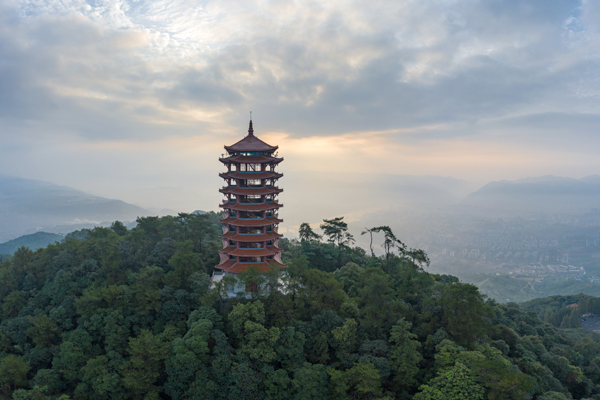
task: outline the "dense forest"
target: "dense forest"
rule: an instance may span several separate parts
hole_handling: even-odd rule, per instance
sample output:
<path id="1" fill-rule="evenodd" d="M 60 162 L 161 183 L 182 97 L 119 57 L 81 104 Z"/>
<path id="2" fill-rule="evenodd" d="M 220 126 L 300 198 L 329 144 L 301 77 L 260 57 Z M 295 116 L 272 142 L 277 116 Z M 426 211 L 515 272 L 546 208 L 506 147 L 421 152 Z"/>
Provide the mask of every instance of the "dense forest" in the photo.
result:
<path id="1" fill-rule="evenodd" d="M 217 262 L 220 245 L 218 215 L 212 213 L 140 218 L 136 227 L 129 230 L 117 221 L 110 227 L 74 232 L 63 241 L 33 252 L 23 247 L 0 265 L 0 397 L 7 399 L 298 399 L 413 399 L 417 400 L 484 399 L 600 399 L 600 336 L 580 329 L 563 329 L 514 304 L 500 305 L 484 297 L 474 285 L 461 283 L 451 276 L 426 273 L 427 254 L 404 246 L 386 226 L 366 229 L 372 244 L 367 251 L 355 246 L 342 217 L 323 221 L 321 237 L 306 223 L 301 227 L 299 240 L 280 240 L 288 268 L 261 273 L 252 269 L 238 275 L 243 290 L 234 297 L 225 295 L 234 283 L 228 277 L 211 289 L 210 275 Z M 374 256 L 373 247 L 383 244 L 384 256 Z"/>
<path id="2" fill-rule="evenodd" d="M 591 314 L 596 315 L 600 315 L 600 298 L 582 294 L 577 295 L 559 295 L 543 298 L 531 300 L 520 305 L 522 310 L 536 312 L 541 319 L 557 327 L 566 328 L 579 328 L 583 319 L 581 318 Z"/>

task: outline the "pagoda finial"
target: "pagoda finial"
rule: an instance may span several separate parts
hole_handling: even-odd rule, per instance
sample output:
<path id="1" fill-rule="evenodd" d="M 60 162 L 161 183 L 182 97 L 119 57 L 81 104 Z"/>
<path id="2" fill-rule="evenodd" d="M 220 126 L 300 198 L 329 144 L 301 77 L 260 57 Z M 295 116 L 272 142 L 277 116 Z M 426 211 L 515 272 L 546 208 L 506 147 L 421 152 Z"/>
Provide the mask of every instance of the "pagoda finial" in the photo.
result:
<path id="1" fill-rule="evenodd" d="M 249 136 L 253 136 L 254 134 L 252 120 L 252 111 L 250 111 L 250 118 L 248 134 Z"/>

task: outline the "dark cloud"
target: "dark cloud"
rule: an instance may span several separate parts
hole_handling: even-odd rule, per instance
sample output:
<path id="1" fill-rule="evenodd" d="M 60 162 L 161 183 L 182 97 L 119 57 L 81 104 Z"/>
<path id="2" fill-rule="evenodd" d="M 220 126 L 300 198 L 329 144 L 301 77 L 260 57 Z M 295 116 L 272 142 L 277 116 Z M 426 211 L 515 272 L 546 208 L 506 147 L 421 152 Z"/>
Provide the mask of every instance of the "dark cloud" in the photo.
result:
<path id="1" fill-rule="evenodd" d="M 538 69 L 514 67 L 483 56 L 474 57 L 452 74 L 437 78 L 435 83 L 421 82 L 403 82 L 398 79 L 403 70 L 400 51 L 374 60 L 364 67 L 355 80 L 310 77 L 303 79 L 290 78 L 275 87 L 268 85 L 252 88 L 254 107 L 264 121 L 265 129 L 288 131 L 300 136 L 319 134 L 336 134 L 355 131 L 401 129 L 434 124 L 458 122 L 493 117 L 517 110 L 521 107 L 540 100 L 556 82 L 557 77 L 547 74 L 541 76 Z M 306 99 L 316 92 L 318 86 L 322 92 L 312 104 L 306 105 Z M 286 90 L 298 96 L 290 100 L 281 100 L 286 94 Z"/>
<path id="2" fill-rule="evenodd" d="M 239 106 L 243 99 L 240 93 L 228 87 L 226 79 L 219 71 L 203 70 L 193 70 L 181 74 L 178 78 L 176 83 L 172 88 L 161 90 L 157 90 L 156 94 L 168 107 L 193 106 L 200 107 L 204 106 L 213 107 L 216 105 L 228 105 L 234 107 Z M 235 70 L 229 73 L 235 73 Z"/>
<path id="3" fill-rule="evenodd" d="M 480 121 L 501 119 L 512 114 L 540 113 L 541 103 L 549 114 L 563 107 L 572 108 L 591 100 L 564 101 L 598 74 L 598 66 L 589 60 L 588 45 L 594 38 L 586 27 L 597 21 L 592 6 L 577 1 L 557 0 L 464 1 L 454 2 L 434 1 L 400 4 L 353 2 L 344 7 L 322 5 L 311 12 L 301 9 L 281 23 L 272 15 L 249 15 L 237 34 L 228 30 L 237 20 L 218 28 L 233 38 L 231 42 L 215 40 L 214 49 L 199 51 L 191 38 L 181 39 L 186 26 L 161 30 L 160 10 L 182 19 L 186 7 L 144 2 L 125 3 L 118 9 L 125 10 L 110 21 L 94 9 L 84 16 L 63 9 L 61 3 L 48 3 L 42 11 L 28 3 L 25 18 L 18 18 L 16 10 L 8 8 L 0 35 L 0 80 L 0 117 L 44 122 L 48 131 L 63 131 L 93 140 L 124 138 L 146 139 L 175 134 L 190 135 L 215 128 L 215 120 L 203 123 L 180 116 L 187 110 L 218 114 L 224 123 L 243 127 L 248 110 L 253 110 L 262 129 L 288 132 L 296 137 L 376 130 L 398 130 L 440 124 L 455 125 L 431 135 L 459 136 L 461 127 Z M 587 41 L 567 36 L 568 20 L 576 19 Z M 171 56 L 173 47 L 190 53 L 189 59 Z M 200 3 L 189 8 L 207 13 L 211 3 Z M 155 124 L 159 121 L 168 122 L 168 126 Z"/>

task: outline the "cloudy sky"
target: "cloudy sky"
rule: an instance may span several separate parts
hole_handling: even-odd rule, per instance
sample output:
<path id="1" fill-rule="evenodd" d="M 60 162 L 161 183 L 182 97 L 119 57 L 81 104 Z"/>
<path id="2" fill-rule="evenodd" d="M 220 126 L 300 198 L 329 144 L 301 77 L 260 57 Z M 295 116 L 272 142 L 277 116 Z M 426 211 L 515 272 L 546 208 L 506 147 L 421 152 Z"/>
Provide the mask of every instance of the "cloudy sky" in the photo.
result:
<path id="1" fill-rule="evenodd" d="M 550 174 L 577 177 L 600 173 L 600 1 L 585 0 L 381 0 L 273 1 L 247 0 L 152 0 L 0 0 L 0 173 L 49 181 L 147 206 L 182 209 L 216 209 L 220 153 L 224 144 L 231 144 L 246 134 L 249 111 L 253 111 L 256 134 L 269 143 L 279 145 L 283 172 L 320 171 L 452 176 L 477 183 Z"/>

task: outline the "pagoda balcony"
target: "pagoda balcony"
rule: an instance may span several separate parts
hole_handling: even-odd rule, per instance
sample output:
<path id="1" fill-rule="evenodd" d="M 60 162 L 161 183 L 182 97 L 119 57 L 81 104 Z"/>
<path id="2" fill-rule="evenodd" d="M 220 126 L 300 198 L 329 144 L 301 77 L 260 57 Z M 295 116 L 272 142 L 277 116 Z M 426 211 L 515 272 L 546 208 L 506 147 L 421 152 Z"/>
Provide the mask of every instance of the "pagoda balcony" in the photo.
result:
<path id="1" fill-rule="evenodd" d="M 273 186 L 247 187 L 227 186 L 220 189 L 219 192 L 224 194 L 247 195 L 255 195 L 260 196 L 264 195 L 279 194 L 284 190 Z"/>
<path id="2" fill-rule="evenodd" d="M 284 160 L 282 156 L 281 158 L 266 156 L 248 156 L 232 155 L 234 156 L 222 157 L 218 160 L 225 164 L 234 163 L 247 163 L 262 164 L 266 164 L 270 163 L 277 164 L 281 163 Z"/>
<path id="3" fill-rule="evenodd" d="M 235 201 L 226 201 L 218 206 L 226 209 L 230 209 L 236 211 L 264 211 L 268 210 L 277 209 L 284 205 L 274 201 L 257 203 L 238 203 Z"/>
<path id="4" fill-rule="evenodd" d="M 278 216 L 278 214 L 271 211 L 268 211 L 265 216 L 261 215 L 250 215 L 236 214 L 235 212 L 231 212 L 226 216 L 221 217 L 224 218 L 236 218 L 242 220 L 255 220 L 269 218 L 275 217 L 276 219 Z"/>
<path id="5" fill-rule="evenodd" d="M 261 257 L 272 256 L 283 251 L 280 249 L 268 249 L 264 248 L 258 249 L 246 249 L 238 248 L 240 249 L 235 249 L 230 252 L 222 251 L 222 252 L 231 256 L 248 257 Z"/>
<path id="6" fill-rule="evenodd" d="M 263 189 L 267 188 L 268 189 L 279 189 L 278 187 L 271 185 L 242 185 L 230 184 L 232 185 L 225 186 L 220 189 L 220 190 L 233 189 Z"/>
<path id="7" fill-rule="evenodd" d="M 238 233 L 234 231 L 230 231 L 226 233 L 219 236 L 222 238 L 228 240 L 232 240 L 236 242 L 252 243 L 253 242 L 264 242 L 278 239 L 282 237 L 283 235 L 276 232 L 258 233 Z"/>
<path id="8" fill-rule="evenodd" d="M 247 227 L 261 227 L 269 225 L 279 224 L 284 221 L 278 218 L 270 217 L 262 219 L 256 220 L 253 219 L 249 220 L 243 220 L 233 217 L 229 217 L 219 221 L 220 223 L 234 226 Z"/>
<path id="9" fill-rule="evenodd" d="M 284 173 L 279 173 L 272 171 L 231 171 L 229 172 L 220 173 L 219 176 L 224 179 L 278 179 L 284 176 Z"/>

